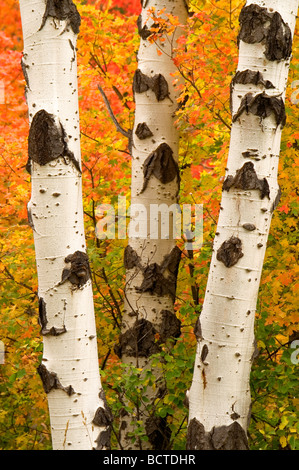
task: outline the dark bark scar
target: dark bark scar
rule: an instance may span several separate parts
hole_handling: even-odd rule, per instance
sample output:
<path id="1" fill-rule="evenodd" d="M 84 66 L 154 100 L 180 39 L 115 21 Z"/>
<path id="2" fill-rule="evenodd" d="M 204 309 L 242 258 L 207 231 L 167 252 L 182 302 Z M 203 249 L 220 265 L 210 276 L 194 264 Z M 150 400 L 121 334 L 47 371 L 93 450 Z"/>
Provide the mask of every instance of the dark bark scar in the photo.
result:
<path id="1" fill-rule="evenodd" d="M 261 43 L 265 45 L 265 50 L 264 54 L 269 61 L 275 61 L 286 60 L 290 58 L 292 50 L 292 34 L 289 25 L 283 21 L 282 17 L 277 11 L 271 12 L 266 9 L 255 4 L 248 5 L 242 8 L 239 19 L 240 25 L 240 31 L 238 37 L 238 42 L 241 40 L 249 44 Z"/>
<path id="2" fill-rule="evenodd" d="M 242 241 L 237 237 L 233 236 L 229 238 L 231 239 L 224 241 L 221 246 L 218 250 L 216 256 L 218 261 L 222 261 L 227 268 L 231 267 L 235 265 L 239 260 L 241 258 L 244 256 L 242 250 Z"/>
<path id="3" fill-rule="evenodd" d="M 68 280 L 75 286 L 79 288 L 86 284 L 89 279 L 91 279 L 91 274 L 88 256 L 85 252 L 77 251 L 70 255 L 65 258 L 65 263 L 69 263 L 71 264 L 70 268 L 63 268 L 61 283 L 62 283 Z"/>
<path id="4" fill-rule="evenodd" d="M 173 157 L 173 152 L 169 145 L 165 143 L 162 143 L 148 156 L 144 163 L 143 170 L 144 177 L 144 181 L 142 189 L 140 193 L 144 192 L 152 175 L 156 177 L 162 184 L 166 184 L 172 182 L 176 177 L 179 185 L 180 179 L 180 174 L 178 165 Z"/>
<path id="5" fill-rule="evenodd" d="M 41 378 L 44 389 L 47 394 L 52 390 L 55 389 L 60 389 L 67 393 L 70 396 L 74 394 L 75 392 L 72 386 L 70 385 L 66 387 L 62 386 L 60 382 L 56 373 L 48 371 L 45 365 L 41 364 L 40 363 L 37 370 Z"/>
<path id="6" fill-rule="evenodd" d="M 74 33 L 78 35 L 81 22 L 80 15 L 75 5 L 72 0 L 46 0 L 46 7 L 45 12 L 43 16 L 42 23 L 39 30 L 41 30 L 44 26 L 48 17 L 52 17 L 61 20 L 67 20 L 67 22 L 71 27 Z"/>
<path id="7" fill-rule="evenodd" d="M 245 163 L 236 173 L 235 176 L 228 175 L 223 184 L 223 190 L 228 191 L 232 188 L 244 190 L 260 190 L 260 198 L 268 197 L 270 200 L 270 191 L 268 182 L 266 178 L 259 179 L 256 173 L 253 162 L 250 161 Z"/>
<path id="8" fill-rule="evenodd" d="M 30 162 L 33 161 L 43 166 L 63 156 L 65 163 L 67 158 L 73 163 L 77 170 L 81 173 L 80 163 L 75 158 L 74 154 L 68 148 L 66 132 L 58 119 L 55 119 L 55 116 L 42 109 L 35 114 L 30 127 L 28 141 L 28 161 L 26 167 L 30 168 Z"/>
<path id="9" fill-rule="evenodd" d="M 247 93 L 242 99 L 238 111 L 234 115 L 232 119 L 233 123 L 237 121 L 243 113 L 249 114 L 250 113 L 263 119 L 267 118 L 272 114 L 274 115 L 277 127 L 280 125 L 283 128 L 286 122 L 286 118 L 285 105 L 283 99 L 275 96 L 268 96 L 265 92 L 257 94 L 255 96 L 251 93 Z"/>

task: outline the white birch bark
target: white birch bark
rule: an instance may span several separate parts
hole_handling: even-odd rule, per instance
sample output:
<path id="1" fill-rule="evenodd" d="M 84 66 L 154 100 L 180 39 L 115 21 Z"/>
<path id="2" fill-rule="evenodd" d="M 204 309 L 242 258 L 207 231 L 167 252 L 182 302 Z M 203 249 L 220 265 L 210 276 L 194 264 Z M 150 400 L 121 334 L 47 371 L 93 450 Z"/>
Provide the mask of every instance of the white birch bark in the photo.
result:
<path id="1" fill-rule="evenodd" d="M 149 356 L 159 350 L 156 340 L 156 333 L 164 343 L 169 336 L 177 336 L 181 333 L 179 323 L 174 313 L 174 304 L 177 270 L 180 258 L 180 251 L 176 246 L 175 236 L 171 231 L 167 239 L 159 230 L 167 227 L 169 207 L 178 203 L 179 180 L 178 157 L 179 136 L 174 124 L 178 93 L 174 86 L 171 74 L 176 71 L 172 58 L 173 52 L 172 47 L 176 47 L 176 40 L 182 32 L 179 28 L 163 42 L 151 43 L 148 39 L 149 31 L 153 24 L 148 11 L 154 7 L 157 15 L 165 8 L 165 15 L 170 14 L 179 18 L 181 25 L 186 22 L 187 12 L 184 0 L 149 0 L 143 2 L 142 12 L 138 22 L 140 45 L 138 53 L 138 69 L 135 74 L 133 88 L 136 105 L 135 120 L 132 136 L 131 218 L 129 229 L 129 242 L 125 254 L 125 265 L 127 272 L 123 321 L 118 353 L 124 363 L 128 363 L 144 369 L 150 366 Z M 166 448 L 168 439 L 165 420 L 160 420 L 147 411 L 142 402 L 134 419 L 143 421 L 149 441 L 142 444 L 142 448 Z M 124 416 L 121 428 L 123 448 L 131 448 L 132 444 L 127 436 L 128 432 L 132 430 L 130 424 L 132 417 Z M 148 389 L 148 397 L 152 404 L 155 397 L 164 393 L 165 387 L 157 370 L 156 390 Z M 158 220 L 162 203 L 166 212 L 166 217 L 156 225 L 154 221 Z M 158 56 L 157 49 L 161 50 L 162 54 Z"/>
<path id="2" fill-rule="evenodd" d="M 111 416 L 106 404 L 100 380 L 91 278 L 86 251 L 83 216 L 79 118 L 76 52 L 76 43 L 80 22 L 80 16 L 71 0 L 56 2 L 49 0 L 20 0 L 24 47 L 22 66 L 27 84 L 26 93 L 29 115 L 29 155 L 28 168 L 31 172 L 32 192 L 28 208 L 28 218 L 33 230 L 37 265 L 40 321 L 44 344 L 42 364 L 38 368 L 48 400 L 53 450 L 99 449 L 109 447 L 109 423 Z"/>
<path id="3" fill-rule="evenodd" d="M 251 403 L 249 379 L 254 348 L 254 319 L 260 279 L 272 215 L 279 198 L 277 176 L 281 136 L 284 119 L 284 102 L 292 42 L 299 0 L 257 0 L 247 2 L 240 15 L 239 58 L 237 73 L 232 82 L 232 123 L 230 147 L 221 203 L 221 207 L 203 308 L 195 330 L 198 340 L 193 379 L 189 394 L 189 420 L 187 444 L 188 449 L 247 449 L 247 429 Z"/>

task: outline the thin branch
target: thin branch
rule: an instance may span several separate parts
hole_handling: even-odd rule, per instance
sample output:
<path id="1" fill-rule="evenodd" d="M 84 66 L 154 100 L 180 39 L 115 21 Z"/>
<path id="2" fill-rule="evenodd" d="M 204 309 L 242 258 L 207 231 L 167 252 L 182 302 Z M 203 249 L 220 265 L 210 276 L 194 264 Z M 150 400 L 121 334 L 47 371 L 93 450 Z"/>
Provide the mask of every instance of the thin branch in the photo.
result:
<path id="1" fill-rule="evenodd" d="M 131 139 L 131 131 L 127 130 L 126 130 L 120 125 L 115 116 L 112 109 L 109 101 L 104 91 L 100 85 L 98 85 L 98 89 L 100 92 L 103 98 L 108 111 L 111 118 L 118 132 L 119 132 L 127 138 L 128 138 L 130 142 Z"/>
<path id="2" fill-rule="evenodd" d="M 11 280 L 12 280 L 17 284 L 23 287 L 24 287 L 29 290 L 35 295 L 37 295 L 37 292 L 33 290 L 33 288 L 24 283 L 18 281 L 17 282 L 15 278 L 10 272 L 7 268 L 8 267 L 4 266 L 4 269 L 7 274 Z"/>

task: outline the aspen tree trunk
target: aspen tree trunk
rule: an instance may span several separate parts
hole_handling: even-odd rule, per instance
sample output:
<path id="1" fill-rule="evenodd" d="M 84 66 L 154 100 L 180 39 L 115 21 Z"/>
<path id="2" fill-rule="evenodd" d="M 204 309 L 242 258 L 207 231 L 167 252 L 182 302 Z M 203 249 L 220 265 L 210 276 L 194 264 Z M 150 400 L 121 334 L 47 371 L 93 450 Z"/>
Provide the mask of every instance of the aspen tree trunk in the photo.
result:
<path id="1" fill-rule="evenodd" d="M 32 189 L 31 199 L 28 205 L 28 218 L 34 234 L 39 290 L 39 321 L 44 344 L 43 359 L 38 369 L 48 400 L 53 450 L 104 449 L 109 447 L 111 413 L 107 406 L 100 380 L 90 267 L 86 253 L 83 216 L 79 118 L 77 85 L 76 42 L 80 24 L 79 13 L 71 0 L 20 0 L 24 46 L 22 65 L 26 82 L 26 93 L 30 123 L 27 170 L 31 173 Z"/>
<path id="2" fill-rule="evenodd" d="M 148 39 L 153 22 L 149 17 L 148 9 L 154 7 L 157 15 L 165 8 L 165 13 L 178 17 L 181 24 L 186 22 L 187 12 L 184 0 L 145 0 L 142 5 L 142 12 L 138 20 L 138 28 L 140 36 L 140 45 L 138 55 L 138 67 L 134 77 L 133 88 L 136 105 L 135 120 L 132 136 L 132 173 L 131 196 L 131 217 L 129 231 L 129 242 L 124 254 L 124 262 L 127 273 L 124 310 L 121 335 L 116 351 L 124 363 L 131 364 L 144 371 L 151 367 L 150 356 L 160 350 L 160 344 L 170 337 L 178 337 L 180 333 L 180 322 L 175 316 L 174 307 L 177 273 L 181 254 L 172 232 L 167 240 L 159 231 L 166 229 L 170 207 L 178 203 L 179 179 L 178 154 L 179 135 L 174 125 L 175 113 L 177 106 L 178 91 L 174 88 L 172 74 L 176 69 L 172 60 L 172 47 L 176 46 L 176 38 L 183 32 L 178 30 L 164 42 L 153 44 Z M 154 388 L 148 387 L 147 397 L 150 401 L 145 405 L 142 397 L 136 407 L 135 416 L 124 415 L 120 426 L 122 448 L 165 449 L 169 444 L 170 435 L 166 420 L 157 416 L 153 407 L 155 399 L 162 399 L 166 392 L 165 384 L 158 369 L 155 373 L 156 380 Z M 135 429 L 133 421 L 143 421 L 148 442 L 131 442 L 128 433 Z M 166 214 L 164 218 L 158 212 L 164 208 Z M 162 50 L 162 55 L 157 54 L 158 47 Z"/>
<path id="3" fill-rule="evenodd" d="M 279 201 L 280 192 L 277 179 L 281 134 L 286 119 L 284 102 L 296 15 L 298 8 L 298 0 L 261 0 L 247 2 L 240 13 L 239 52 L 239 62 L 237 72 L 232 81 L 232 119 L 231 140 L 218 224 L 203 308 L 195 330 L 198 340 L 193 380 L 189 395 L 190 409 L 187 442 L 187 449 L 230 449 L 235 450 L 248 448 L 247 429 L 250 417 L 250 387 L 249 382 L 251 365 L 254 354 L 254 320 L 258 291 L 272 214 Z"/>

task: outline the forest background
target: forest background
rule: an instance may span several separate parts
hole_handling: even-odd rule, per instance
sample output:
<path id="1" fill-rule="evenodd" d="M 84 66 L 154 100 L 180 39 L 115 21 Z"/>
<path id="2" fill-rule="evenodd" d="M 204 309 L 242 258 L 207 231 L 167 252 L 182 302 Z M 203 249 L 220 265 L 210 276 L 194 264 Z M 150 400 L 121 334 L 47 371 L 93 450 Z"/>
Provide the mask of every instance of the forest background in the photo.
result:
<path id="1" fill-rule="evenodd" d="M 138 371 L 122 365 L 114 350 L 119 335 L 125 282 L 122 254 L 127 240 L 99 240 L 96 236 L 97 206 L 104 203 L 117 207 L 117 196 L 126 196 L 128 205 L 130 200 L 130 158 L 127 138 L 118 132 L 111 119 L 98 86 L 104 90 L 119 124 L 125 129 L 132 128 L 134 119 L 133 76 L 137 66 L 136 56 L 139 44 L 136 21 L 141 8 L 139 0 L 77 0 L 76 4 L 83 20 L 78 40 L 78 65 L 83 181 L 83 196 L 88 253 L 91 264 L 98 335 L 99 365 L 108 402 L 115 417 L 112 448 L 117 448 L 117 418 L 121 405 L 118 397 L 125 390 L 131 401 L 154 379 L 149 374 L 146 381 L 139 379 Z M 204 243 L 199 251 L 184 252 L 178 278 L 176 312 L 182 323 L 182 335 L 176 342 L 164 345 L 162 353 L 168 393 L 158 405 L 159 416 L 167 418 L 172 431 L 172 449 L 185 449 L 188 410 L 184 394 L 191 384 L 195 354 L 196 340 L 193 330 L 203 301 L 218 213 L 229 145 L 231 117 L 229 107 L 230 83 L 237 66 L 238 54 L 237 39 L 239 14 L 244 2 L 237 0 L 198 0 L 192 2 L 194 15 L 189 18 L 186 34 L 176 46 L 177 80 L 181 74 L 186 81 L 180 99 L 187 102 L 177 111 L 177 125 L 180 131 L 181 204 L 203 204 Z M 29 128 L 24 90 L 25 84 L 21 67 L 22 33 L 18 0 L 0 0 L 1 21 L 0 42 L 0 268 L 0 344 L 4 351 L 0 366 L 0 450 L 51 449 L 47 401 L 37 370 L 42 354 L 42 341 L 38 319 L 37 281 L 33 237 L 27 218 L 27 203 L 30 198 L 30 175 L 26 172 L 28 132 Z M 280 204 L 274 214 L 267 249 L 256 315 L 256 337 L 259 354 L 254 363 L 251 376 L 252 403 L 249 443 L 251 449 L 299 449 L 298 398 L 298 232 L 299 202 L 298 198 L 299 116 L 299 47 L 298 29 L 295 34 L 286 100 L 287 123 L 283 131 L 279 172 L 279 182 L 282 192 Z M 177 243 L 183 249 L 184 239 Z"/>

